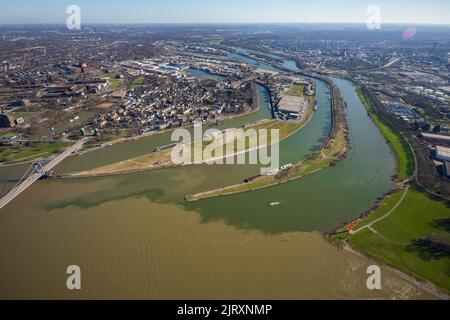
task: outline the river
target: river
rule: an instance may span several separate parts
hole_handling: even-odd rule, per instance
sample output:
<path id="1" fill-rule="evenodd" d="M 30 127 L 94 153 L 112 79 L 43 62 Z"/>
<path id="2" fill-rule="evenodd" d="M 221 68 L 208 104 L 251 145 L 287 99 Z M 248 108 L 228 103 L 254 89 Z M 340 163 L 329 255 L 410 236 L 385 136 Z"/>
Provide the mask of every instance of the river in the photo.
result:
<path id="1" fill-rule="evenodd" d="M 232 298 L 258 299 L 343 298 L 429 298 L 429 296 L 388 271 L 383 271 L 383 290 L 370 292 L 366 286 L 368 261 L 337 249 L 324 240 L 319 232 L 332 227 L 366 209 L 391 186 L 390 178 L 395 170 L 395 161 L 380 133 L 367 115 L 350 82 L 333 78 L 349 106 L 347 113 L 352 149 L 349 157 L 338 165 L 311 176 L 269 189 L 187 204 L 183 199 L 186 194 L 239 182 L 258 171 L 258 166 L 198 166 L 82 180 L 56 180 L 40 181 L 2 211 L 0 218 L 0 298 L 155 298 L 159 299 Z M 319 109 L 305 128 L 280 144 L 282 163 L 299 161 L 319 145 L 330 129 L 330 103 L 325 92 L 325 84 L 317 80 Z M 67 172 L 86 169 L 147 153 L 156 146 L 167 143 L 170 134 L 161 134 L 114 146 L 69 159 L 58 170 Z M 81 292 L 71 292 L 65 289 L 65 268 L 72 264 L 80 265 L 83 277 Z M 259 112 L 230 120 L 222 126 L 236 126 L 271 116 L 267 99 L 260 99 Z M 267 202 L 280 201 L 280 206 L 268 207 Z M 260 98 L 266 94 L 263 87 L 258 87 Z"/>

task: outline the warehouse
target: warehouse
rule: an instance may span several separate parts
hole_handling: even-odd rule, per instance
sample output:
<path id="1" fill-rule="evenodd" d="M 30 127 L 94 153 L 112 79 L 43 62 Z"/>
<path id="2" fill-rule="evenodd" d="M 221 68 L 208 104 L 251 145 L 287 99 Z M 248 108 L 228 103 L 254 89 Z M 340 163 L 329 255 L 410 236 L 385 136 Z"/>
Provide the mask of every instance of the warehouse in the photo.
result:
<path id="1" fill-rule="evenodd" d="M 431 141 L 442 142 L 450 143 L 450 136 L 440 135 L 435 134 L 421 133 L 420 137 L 425 140 Z"/>
<path id="2" fill-rule="evenodd" d="M 445 163 L 444 161 L 444 173 L 447 178 L 450 178 L 450 162 L 446 161 Z"/>
<path id="3" fill-rule="evenodd" d="M 285 95 L 281 100 L 279 104 L 279 111 L 290 115 L 298 118 L 302 116 L 307 108 L 307 102 L 304 97 L 291 96 Z"/>
<path id="4" fill-rule="evenodd" d="M 450 162 L 450 148 L 443 147 L 439 146 L 437 146 L 435 150 L 435 159 L 437 160 Z"/>

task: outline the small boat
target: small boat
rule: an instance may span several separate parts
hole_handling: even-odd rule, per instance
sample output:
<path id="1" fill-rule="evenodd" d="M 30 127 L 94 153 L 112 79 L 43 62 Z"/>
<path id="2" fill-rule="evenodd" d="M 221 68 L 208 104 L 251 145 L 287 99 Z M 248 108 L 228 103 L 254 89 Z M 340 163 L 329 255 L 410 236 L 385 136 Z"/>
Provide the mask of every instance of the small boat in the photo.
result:
<path id="1" fill-rule="evenodd" d="M 316 100 L 315 102 L 314 111 L 317 111 L 318 109 L 318 105 Z"/>
<path id="2" fill-rule="evenodd" d="M 271 202 L 273 203 L 269 203 L 268 206 L 270 207 L 277 206 L 281 204 L 281 202 Z"/>

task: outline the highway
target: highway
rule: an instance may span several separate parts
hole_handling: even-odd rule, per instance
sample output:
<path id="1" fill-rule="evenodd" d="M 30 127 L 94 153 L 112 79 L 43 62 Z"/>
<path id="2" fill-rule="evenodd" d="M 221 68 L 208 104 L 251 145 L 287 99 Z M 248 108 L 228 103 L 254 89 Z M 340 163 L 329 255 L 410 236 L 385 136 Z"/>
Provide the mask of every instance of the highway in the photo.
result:
<path id="1" fill-rule="evenodd" d="M 2 198 L 0 200 L 0 210 L 12 201 L 23 192 L 42 177 L 45 173 L 50 171 L 56 166 L 60 163 L 66 158 L 75 152 L 81 149 L 88 139 L 85 138 L 78 141 L 74 144 L 69 147 L 63 152 L 52 159 L 49 163 L 44 166 L 44 172 L 40 173 L 36 172 L 32 174 L 25 180 L 15 187 L 7 194 Z"/>

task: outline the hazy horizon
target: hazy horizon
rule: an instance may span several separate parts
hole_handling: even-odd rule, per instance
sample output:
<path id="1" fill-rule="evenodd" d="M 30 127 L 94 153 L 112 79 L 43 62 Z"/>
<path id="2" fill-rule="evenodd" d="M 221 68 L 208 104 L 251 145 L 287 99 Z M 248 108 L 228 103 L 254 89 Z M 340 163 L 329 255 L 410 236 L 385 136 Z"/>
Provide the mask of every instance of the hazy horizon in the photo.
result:
<path id="1" fill-rule="evenodd" d="M 97 25 L 101 26 L 114 25 L 128 25 L 132 26 L 159 25 L 183 25 L 187 26 L 204 25 L 230 25 L 228 26 L 237 25 L 289 25 L 293 26 L 312 25 L 323 25 L 358 26 L 365 27 L 367 24 L 360 22 L 316 22 L 311 22 L 88 22 L 83 24 L 88 26 Z M 66 23 L 56 22 L 52 23 L 40 22 L 32 22 L 28 23 L 24 22 L 20 23 L 8 22 L 0 22 L 0 26 L 9 26 L 13 25 L 20 26 L 60 26 L 65 27 Z M 390 22 L 382 24 L 385 26 L 437 26 L 450 27 L 450 23 L 411 23 Z"/>
<path id="2" fill-rule="evenodd" d="M 64 0 L 56 2 L 48 0 L 43 0 L 38 2 L 23 0 L 18 0 L 2 4 L 2 9 L 0 13 L 0 24 L 64 24 L 67 18 L 66 8 L 71 5 L 78 5 L 81 9 L 83 23 L 88 24 L 286 24 L 301 24 L 322 23 L 335 24 L 339 23 L 358 24 L 366 23 L 367 17 L 367 8 L 372 5 L 377 5 L 381 10 L 381 23 L 386 24 L 443 25 L 450 25 L 450 2 L 443 0 L 431 0 L 427 2 L 399 0 L 394 2 L 385 0 L 349 0 L 344 3 L 328 0 L 317 0 L 313 2 L 298 0 L 219 0 L 215 1 L 199 0 L 182 1 L 176 0 L 154 0 L 150 1 L 138 0 L 121 1 L 117 0 L 105 1 L 89 1 L 85 0 L 71 1 Z"/>

